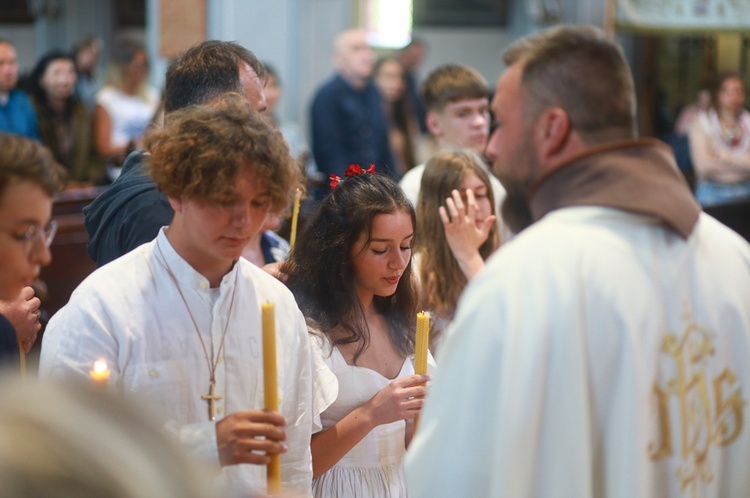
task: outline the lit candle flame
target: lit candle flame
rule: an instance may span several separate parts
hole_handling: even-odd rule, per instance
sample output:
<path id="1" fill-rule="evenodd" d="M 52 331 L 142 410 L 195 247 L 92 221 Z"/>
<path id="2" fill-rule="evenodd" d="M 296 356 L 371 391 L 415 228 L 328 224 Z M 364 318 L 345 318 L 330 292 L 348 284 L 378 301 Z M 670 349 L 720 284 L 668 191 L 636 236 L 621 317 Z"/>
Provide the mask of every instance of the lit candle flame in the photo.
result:
<path id="1" fill-rule="evenodd" d="M 105 386 L 107 385 L 109 380 L 110 374 L 106 361 L 100 360 L 94 362 L 93 368 L 90 372 L 90 377 L 94 384 Z"/>

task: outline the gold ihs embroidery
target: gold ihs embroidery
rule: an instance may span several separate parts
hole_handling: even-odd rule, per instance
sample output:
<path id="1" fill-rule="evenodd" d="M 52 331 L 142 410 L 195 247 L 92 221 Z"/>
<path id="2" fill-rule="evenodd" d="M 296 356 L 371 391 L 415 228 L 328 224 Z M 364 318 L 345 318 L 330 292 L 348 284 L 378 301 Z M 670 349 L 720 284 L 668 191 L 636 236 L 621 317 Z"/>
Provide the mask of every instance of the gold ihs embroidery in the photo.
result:
<path id="1" fill-rule="evenodd" d="M 674 439 L 679 437 L 679 449 L 682 462 L 677 471 L 682 491 L 690 490 L 692 495 L 697 492 L 698 480 L 708 483 L 714 478 L 709 465 L 708 456 L 712 445 L 725 446 L 736 440 L 743 428 L 744 402 L 734 372 L 727 367 L 711 381 L 707 378 L 706 365 L 715 352 L 709 332 L 689 319 L 684 331 L 681 335 L 668 332 L 662 341 L 661 349 L 673 362 L 675 375 L 662 385 L 655 381 L 653 388 L 658 420 L 659 438 L 657 443 L 650 443 L 648 449 L 649 457 L 657 461 L 674 454 Z M 671 411 L 674 407 L 679 410 L 679 427 L 677 433 L 673 433 Z"/>

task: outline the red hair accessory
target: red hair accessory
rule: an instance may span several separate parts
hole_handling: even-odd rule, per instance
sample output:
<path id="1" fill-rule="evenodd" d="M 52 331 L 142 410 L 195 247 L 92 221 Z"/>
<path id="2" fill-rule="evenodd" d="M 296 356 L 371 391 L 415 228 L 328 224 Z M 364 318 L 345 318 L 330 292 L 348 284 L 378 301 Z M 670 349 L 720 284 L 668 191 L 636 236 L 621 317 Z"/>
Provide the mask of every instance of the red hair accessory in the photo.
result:
<path id="1" fill-rule="evenodd" d="M 334 174 L 329 175 L 330 186 L 332 189 L 337 187 L 339 183 L 343 181 L 347 178 L 360 175 L 366 173 L 375 175 L 375 165 L 371 164 L 367 169 L 363 169 L 359 164 L 350 164 L 348 168 L 345 171 L 345 177 L 344 179 Z"/>

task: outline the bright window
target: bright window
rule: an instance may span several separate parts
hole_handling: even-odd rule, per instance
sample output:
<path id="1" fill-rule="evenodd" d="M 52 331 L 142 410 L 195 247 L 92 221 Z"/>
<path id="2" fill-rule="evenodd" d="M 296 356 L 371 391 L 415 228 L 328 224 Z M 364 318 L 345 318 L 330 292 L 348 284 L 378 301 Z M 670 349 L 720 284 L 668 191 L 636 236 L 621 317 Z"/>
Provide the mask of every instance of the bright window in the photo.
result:
<path id="1" fill-rule="evenodd" d="M 387 48 L 401 48 L 411 40 L 412 18 L 412 0 L 361 0 L 362 24 L 368 35 L 368 40 L 373 46 Z"/>

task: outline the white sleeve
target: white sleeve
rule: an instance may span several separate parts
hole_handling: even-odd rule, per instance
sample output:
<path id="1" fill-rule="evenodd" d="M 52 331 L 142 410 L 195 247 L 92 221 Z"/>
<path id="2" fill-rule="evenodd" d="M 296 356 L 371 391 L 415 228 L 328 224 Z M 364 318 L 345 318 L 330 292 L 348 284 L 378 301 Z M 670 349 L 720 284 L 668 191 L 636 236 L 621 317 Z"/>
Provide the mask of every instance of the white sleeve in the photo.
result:
<path id="1" fill-rule="evenodd" d="M 121 374 L 118 361 L 118 342 L 112 332 L 113 328 L 108 315 L 100 309 L 95 299 L 88 299 L 84 296 L 74 294 L 69 303 L 57 312 L 50 320 L 46 327 L 42 342 L 39 370 L 40 381 L 73 382 L 90 382 L 90 373 L 95 362 L 101 360 L 106 361 L 110 374 L 108 386 L 111 391 L 117 383 Z"/>
<path id="2" fill-rule="evenodd" d="M 412 204 L 415 209 L 416 209 L 421 186 L 421 181 L 423 165 L 419 165 L 406 172 L 399 183 L 400 186 L 407 198 Z"/>
<path id="3" fill-rule="evenodd" d="M 313 434 L 322 430 L 322 425 L 320 416 L 336 399 L 338 395 L 338 380 L 336 376 L 326 363 L 325 358 L 330 357 L 330 350 L 326 352 L 326 344 L 330 345 L 318 332 L 311 330 L 309 337 L 311 345 L 311 350 L 312 362 L 315 374 L 313 386 L 313 409 L 314 419 Z"/>

